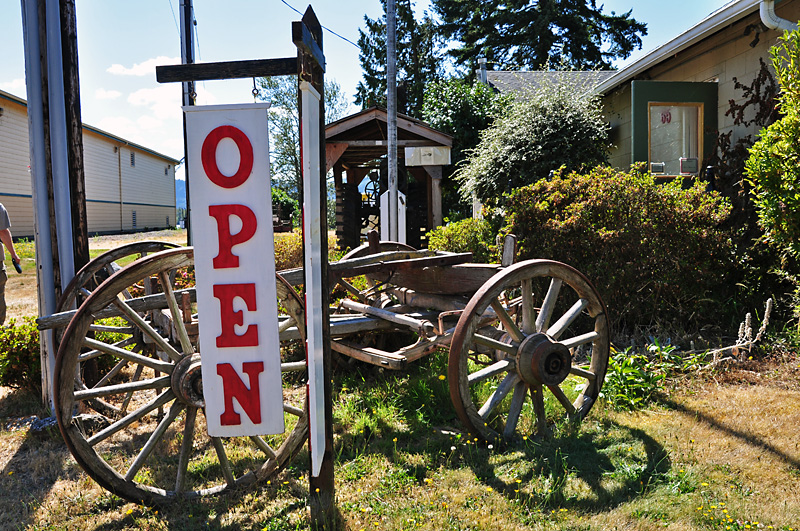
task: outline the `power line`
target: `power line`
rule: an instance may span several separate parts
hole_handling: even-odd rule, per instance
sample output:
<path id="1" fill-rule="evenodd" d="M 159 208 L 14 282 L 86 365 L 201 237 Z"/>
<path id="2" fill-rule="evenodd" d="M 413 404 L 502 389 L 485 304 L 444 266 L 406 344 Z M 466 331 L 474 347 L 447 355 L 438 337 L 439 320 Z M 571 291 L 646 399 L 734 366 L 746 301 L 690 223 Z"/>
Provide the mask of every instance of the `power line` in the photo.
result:
<path id="1" fill-rule="evenodd" d="M 173 19 L 175 23 L 177 31 L 180 32 L 179 25 L 175 14 L 174 9 L 172 5 L 172 0 L 168 0 L 172 13 Z"/>
<path id="2" fill-rule="evenodd" d="M 321 25 L 323 29 L 336 36 L 348 43 L 360 49 L 359 45 L 330 29 L 326 27 Z M 303 17 L 303 14 L 284 0 L 281 0 L 281 2 L 294 11 Z"/>

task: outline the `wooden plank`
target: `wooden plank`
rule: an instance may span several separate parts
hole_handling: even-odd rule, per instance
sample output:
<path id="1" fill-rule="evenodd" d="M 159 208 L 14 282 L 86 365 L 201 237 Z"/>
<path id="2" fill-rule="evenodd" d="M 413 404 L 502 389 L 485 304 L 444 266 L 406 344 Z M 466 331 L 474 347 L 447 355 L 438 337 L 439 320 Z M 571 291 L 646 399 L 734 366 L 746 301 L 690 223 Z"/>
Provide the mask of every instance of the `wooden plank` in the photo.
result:
<path id="1" fill-rule="evenodd" d="M 395 354 L 368 347 L 364 348 L 360 348 L 356 345 L 339 340 L 331 342 L 331 349 L 342 354 L 367 363 L 386 368 L 398 370 L 406 368 L 407 363 L 406 357 Z"/>
<path id="2" fill-rule="evenodd" d="M 497 264 L 458 264 L 447 267 L 427 267 L 424 271 L 404 269 L 395 270 L 391 280 L 392 284 L 408 288 L 420 293 L 447 294 L 453 295 L 462 294 L 473 294 L 495 274 L 501 270 L 501 266 Z"/>
<path id="3" fill-rule="evenodd" d="M 296 46 L 314 59 L 323 72 L 325 71 L 325 58 L 322 50 L 312 36 L 307 26 L 302 21 L 294 21 L 292 24 L 292 38 L 293 42 Z"/>
<path id="4" fill-rule="evenodd" d="M 156 79 L 160 83 L 211 80 L 294 75 L 298 75 L 297 57 L 251 60 L 175 65 L 164 65 L 156 67 Z"/>

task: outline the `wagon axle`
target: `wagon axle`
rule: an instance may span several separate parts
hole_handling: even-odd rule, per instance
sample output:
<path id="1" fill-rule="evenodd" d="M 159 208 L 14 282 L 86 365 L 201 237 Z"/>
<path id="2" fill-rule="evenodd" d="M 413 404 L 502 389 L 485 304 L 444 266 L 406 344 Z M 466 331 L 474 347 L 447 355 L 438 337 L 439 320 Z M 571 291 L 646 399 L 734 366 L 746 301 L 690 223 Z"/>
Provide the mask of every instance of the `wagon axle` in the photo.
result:
<path id="1" fill-rule="evenodd" d="M 546 334 L 538 333 L 529 336 L 521 343 L 516 358 L 516 364 L 518 372 L 523 381 L 530 385 L 558 385 L 566 379 L 571 369 L 571 353 L 563 344 L 552 341 Z"/>

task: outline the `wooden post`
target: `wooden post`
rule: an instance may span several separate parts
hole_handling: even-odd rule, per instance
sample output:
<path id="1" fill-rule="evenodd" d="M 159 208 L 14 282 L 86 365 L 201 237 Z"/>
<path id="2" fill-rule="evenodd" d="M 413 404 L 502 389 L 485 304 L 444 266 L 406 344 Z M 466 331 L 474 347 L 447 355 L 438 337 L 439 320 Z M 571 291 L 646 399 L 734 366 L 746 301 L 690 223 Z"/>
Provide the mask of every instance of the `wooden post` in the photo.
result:
<path id="1" fill-rule="evenodd" d="M 89 262 L 88 221 L 87 218 L 82 133 L 78 63 L 77 32 L 74 0 L 60 0 L 65 106 L 66 110 L 69 172 L 69 183 L 72 211 L 73 256 L 76 272 Z"/>
<path id="2" fill-rule="evenodd" d="M 326 148 L 324 126 L 324 64 L 322 28 L 310 5 L 302 18 L 302 22 L 294 22 L 292 28 L 293 40 L 298 48 L 299 83 L 308 82 L 320 96 L 319 105 L 319 172 L 318 190 L 301 190 L 301 195 L 318 193 L 320 200 L 320 231 L 323 237 L 322 254 L 322 263 L 327 266 L 328 261 L 327 244 L 327 192 L 326 165 L 321 161 L 326 161 Z M 332 384 L 329 316 L 327 311 L 322 311 L 322 337 L 323 374 L 315 376 L 323 378 L 323 386 L 324 448 L 318 474 L 315 475 L 314 464 L 312 459 L 312 470 L 309 476 L 311 523 L 313 529 L 333 529 L 336 525 L 334 502 L 335 496 L 332 421 Z M 317 306 L 326 310 L 329 306 L 328 267 L 322 267 L 321 288 L 318 292 L 320 300 L 306 300 L 306 308 Z M 316 421 L 309 412 L 310 425 Z M 302 97 L 298 86 L 298 98 Z M 303 124 L 302 114 L 299 122 Z M 302 113 L 302 105 L 298 106 Z"/>

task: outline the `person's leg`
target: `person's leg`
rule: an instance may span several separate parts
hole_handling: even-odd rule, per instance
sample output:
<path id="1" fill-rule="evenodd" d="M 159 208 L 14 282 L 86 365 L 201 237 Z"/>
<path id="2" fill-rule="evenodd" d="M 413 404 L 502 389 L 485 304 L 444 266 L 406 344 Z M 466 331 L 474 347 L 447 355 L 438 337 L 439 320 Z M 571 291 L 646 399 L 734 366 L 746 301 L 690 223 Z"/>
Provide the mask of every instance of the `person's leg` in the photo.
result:
<path id="1" fill-rule="evenodd" d="M 5 321 L 6 315 L 5 288 L 7 277 L 5 266 L 4 262 L 0 271 L 0 325 L 3 325 Z"/>

